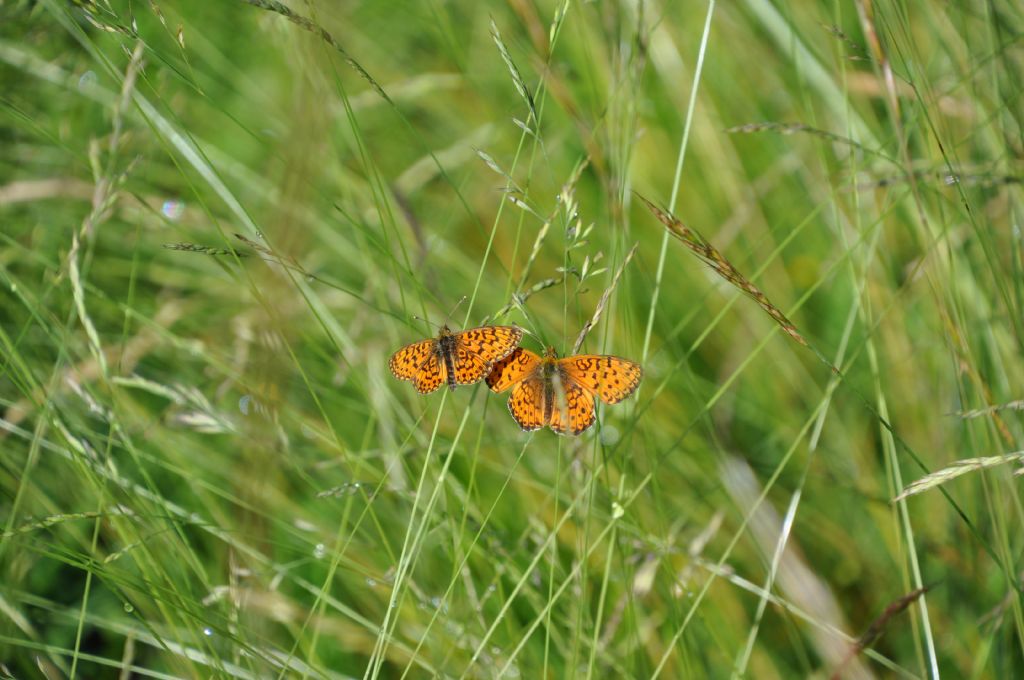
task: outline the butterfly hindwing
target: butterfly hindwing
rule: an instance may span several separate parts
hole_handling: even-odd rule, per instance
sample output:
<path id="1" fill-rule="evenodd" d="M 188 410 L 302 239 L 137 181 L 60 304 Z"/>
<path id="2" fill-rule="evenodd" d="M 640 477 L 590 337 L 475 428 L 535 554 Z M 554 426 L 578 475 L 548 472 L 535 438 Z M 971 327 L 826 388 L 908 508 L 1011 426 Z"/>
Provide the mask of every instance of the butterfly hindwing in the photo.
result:
<path id="1" fill-rule="evenodd" d="M 414 384 L 417 391 L 421 394 L 427 394 L 433 392 L 447 381 L 447 370 L 444 362 L 438 353 L 431 353 L 421 366 L 417 375 L 414 380 Z"/>
<path id="2" fill-rule="evenodd" d="M 490 372 L 491 364 L 484 361 L 480 356 L 469 351 L 461 346 L 457 346 L 454 351 L 452 364 L 453 368 L 453 377 L 455 385 L 469 385 L 478 382 Z"/>
<path id="3" fill-rule="evenodd" d="M 585 389 L 599 396 L 602 401 L 608 404 L 615 404 L 626 398 L 635 391 L 642 377 L 642 370 L 638 363 L 618 357 L 605 355 L 577 355 L 558 360 L 560 369 L 573 381 Z"/>
<path id="4" fill-rule="evenodd" d="M 521 381 L 515 385 L 508 400 L 508 408 L 513 418 L 524 431 L 531 431 L 539 429 L 545 425 L 544 392 L 543 380 L 535 377 Z"/>
<path id="5" fill-rule="evenodd" d="M 548 423 L 552 430 L 560 434 L 570 433 L 574 435 L 579 435 L 594 424 L 596 418 L 594 396 L 589 392 L 571 380 L 560 380 L 556 378 L 554 382 L 560 383 L 553 386 L 551 392 L 553 399 Z"/>

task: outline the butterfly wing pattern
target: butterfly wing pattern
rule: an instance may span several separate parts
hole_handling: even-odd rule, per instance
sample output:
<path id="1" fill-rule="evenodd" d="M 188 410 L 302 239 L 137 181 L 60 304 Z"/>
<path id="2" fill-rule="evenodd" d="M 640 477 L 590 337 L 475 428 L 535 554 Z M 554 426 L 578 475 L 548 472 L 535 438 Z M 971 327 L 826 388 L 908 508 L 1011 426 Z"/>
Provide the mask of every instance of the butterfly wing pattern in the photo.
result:
<path id="1" fill-rule="evenodd" d="M 524 431 L 533 431 L 548 426 L 556 433 L 578 435 L 590 428 L 596 420 L 596 403 L 598 399 L 607 404 L 616 404 L 631 395 L 639 385 L 643 371 L 637 363 L 620 357 L 603 355 L 580 355 L 559 359 L 551 347 L 543 357 L 518 346 L 524 332 L 516 326 L 483 326 L 455 333 L 443 326 L 438 337 L 410 344 L 396 351 L 388 365 L 397 378 L 412 382 L 419 393 L 427 395 L 446 383 L 452 390 L 458 385 L 473 384 L 485 378 L 489 388 L 496 393 L 511 389 L 508 404 L 509 412 Z"/>
<path id="2" fill-rule="evenodd" d="M 439 353 L 432 353 L 424 362 L 421 366 L 414 380 L 414 385 L 418 393 L 423 394 L 428 394 L 433 392 L 448 381 L 448 372 L 445 364 Z"/>
<path id="3" fill-rule="evenodd" d="M 595 394 L 606 404 L 616 404 L 631 395 L 639 384 L 643 373 L 641 367 L 635 362 L 615 356 L 601 355 L 578 355 L 561 359 L 558 363 L 562 373 L 585 389 Z"/>
<path id="4" fill-rule="evenodd" d="M 406 345 L 393 354 L 389 362 L 389 367 L 394 376 L 404 381 L 415 381 L 421 367 L 430 355 L 434 353 L 437 342 L 435 339 L 429 339 Z"/>
<path id="5" fill-rule="evenodd" d="M 552 430 L 560 434 L 570 433 L 574 435 L 579 435 L 593 425 L 596 419 L 594 396 L 582 387 L 571 380 L 560 380 L 556 377 L 553 381 L 559 382 L 561 389 L 555 384 L 550 392 L 551 402 L 549 408 L 548 423 Z"/>
<path id="6" fill-rule="evenodd" d="M 452 390 L 458 385 L 466 385 L 478 382 L 489 374 L 495 362 L 505 358 L 516 349 L 522 337 L 522 329 L 514 326 L 484 326 L 453 334 L 447 327 L 442 327 L 438 337 L 410 344 L 398 350 L 389 360 L 389 368 L 397 379 L 413 382 L 418 393 L 428 394 L 447 383 Z"/>
<path id="7" fill-rule="evenodd" d="M 522 430 L 530 432 L 541 428 L 546 424 L 545 417 L 545 388 L 543 379 L 535 375 L 517 383 L 513 388 L 508 401 L 508 406 L 510 413 Z"/>
<path id="8" fill-rule="evenodd" d="M 490 373 L 487 377 L 487 384 L 493 392 L 502 392 L 528 377 L 541 363 L 541 357 L 529 350 L 519 347 L 503 359 L 495 363 Z"/>
<path id="9" fill-rule="evenodd" d="M 506 358 L 496 363 L 487 379 L 488 386 L 495 392 L 501 392 L 512 386 L 508 407 L 514 419 L 526 431 L 536 430 L 546 425 L 559 434 L 580 434 L 592 426 L 596 419 L 595 397 L 609 404 L 617 403 L 630 395 L 636 388 L 642 376 L 642 369 L 634 362 L 614 356 L 582 355 L 559 359 L 550 348 L 543 358 L 525 348 L 519 348 Z"/>
<path id="10" fill-rule="evenodd" d="M 533 431 L 541 428 L 545 425 L 544 414 L 544 384 L 539 370 L 542 364 L 541 358 L 532 351 L 520 347 L 501 360 L 496 362 L 486 380 L 489 388 L 495 392 L 502 392 L 513 387 L 507 403 L 510 412 L 513 418 L 523 431 Z"/>
<path id="11" fill-rule="evenodd" d="M 455 334 L 455 341 L 451 365 L 454 383 L 460 385 L 473 384 L 487 377 L 495 364 L 509 356 L 518 346 L 522 338 L 523 329 L 513 326 L 482 326 Z"/>

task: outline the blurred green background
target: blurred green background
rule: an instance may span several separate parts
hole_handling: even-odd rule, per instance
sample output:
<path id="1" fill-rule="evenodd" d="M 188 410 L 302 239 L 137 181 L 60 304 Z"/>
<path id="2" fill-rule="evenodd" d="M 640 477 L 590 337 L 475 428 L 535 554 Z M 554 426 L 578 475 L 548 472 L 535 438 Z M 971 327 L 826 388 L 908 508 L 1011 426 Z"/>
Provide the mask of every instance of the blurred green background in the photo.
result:
<path id="1" fill-rule="evenodd" d="M 1022 239 L 1024 8 L 1017 2 L 599 2 L 429 0 L 385 2 L 5 2 L 0 18 L 0 675 L 19 678 L 748 677 L 1013 677 L 1024 672 L 1020 455 L 1022 434 Z M 465 295 L 450 318 L 459 328 L 494 320 L 527 328 L 524 347 L 571 353 L 578 333 L 601 310 L 582 350 L 623 355 L 644 364 L 645 381 L 629 401 L 599 410 L 599 424 L 579 438 L 522 433 L 484 384 L 422 396 L 390 375 L 386 360 L 398 347 L 431 334 Z M 796 343 L 762 310 L 670 236 L 635 194 L 667 207 L 706 238 L 791 319 L 811 347 Z M 907 484 L 939 471 L 922 493 L 893 502 Z"/>

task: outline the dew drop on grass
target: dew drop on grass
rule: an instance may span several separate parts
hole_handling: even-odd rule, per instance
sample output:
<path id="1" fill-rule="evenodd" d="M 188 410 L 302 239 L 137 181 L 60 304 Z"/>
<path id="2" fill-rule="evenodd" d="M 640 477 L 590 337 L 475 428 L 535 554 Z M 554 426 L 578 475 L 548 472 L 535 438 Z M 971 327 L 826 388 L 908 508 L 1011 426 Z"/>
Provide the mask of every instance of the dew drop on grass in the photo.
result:
<path id="1" fill-rule="evenodd" d="M 208 637 L 212 637 L 213 633 L 212 629 L 208 627 L 204 627 L 203 630 L 203 634 Z"/>
<path id="2" fill-rule="evenodd" d="M 367 585 L 372 588 L 376 586 L 377 584 L 376 580 L 372 578 L 367 578 L 366 581 Z"/>
<path id="3" fill-rule="evenodd" d="M 162 205 L 161 211 L 164 216 L 173 221 L 177 221 L 183 214 L 185 206 L 182 201 L 168 199 Z"/>
<path id="4" fill-rule="evenodd" d="M 134 607 L 131 603 L 125 602 L 123 606 L 123 608 L 126 613 L 130 613 L 134 612 Z"/>
<path id="5" fill-rule="evenodd" d="M 330 497 L 353 496 L 359 494 L 362 489 L 368 487 L 368 483 L 358 482 L 345 483 L 339 486 L 328 489 L 317 494 L 318 497 Z M 371 487 L 367 495 L 373 496 L 373 490 Z"/>
<path id="6" fill-rule="evenodd" d="M 80 76 L 78 83 L 78 87 L 81 92 L 94 86 L 98 80 L 96 74 L 92 70 L 88 70 Z"/>
<path id="7" fill-rule="evenodd" d="M 600 440 L 602 445 L 607 446 L 611 446 L 617 443 L 620 437 L 618 429 L 611 425 L 605 425 L 600 432 Z"/>
<path id="8" fill-rule="evenodd" d="M 326 546 L 322 543 L 318 543 L 315 547 L 313 552 L 315 559 L 323 559 L 326 554 Z"/>
<path id="9" fill-rule="evenodd" d="M 240 412 L 244 415 L 248 415 L 249 413 L 250 403 L 252 399 L 251 395 L 243 395 L 239 400 L 239 404 L 238 404 Z"/>

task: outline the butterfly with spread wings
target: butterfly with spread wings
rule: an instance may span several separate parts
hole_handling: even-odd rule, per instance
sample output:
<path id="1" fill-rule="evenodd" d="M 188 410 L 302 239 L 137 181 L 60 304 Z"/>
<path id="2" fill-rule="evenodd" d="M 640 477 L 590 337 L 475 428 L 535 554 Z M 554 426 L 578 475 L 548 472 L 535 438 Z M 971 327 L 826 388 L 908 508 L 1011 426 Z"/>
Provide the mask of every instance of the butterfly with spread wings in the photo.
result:
<path id="1" fill-rule="evenodd" d="M 424 340 L 405 346 L 393 354 L 389 362 L 390 370 L 396 378 L 414 383 L 417 392 L 424 394 L 433 392 L 446 382 L 452 391 L 458 385 L 469 385 L 484 379 L 490 372 L 495 363 L 503 359 L 515 350 L 522 338 L 523 330 L 515 326 L 484 326 L 453 333 L 447 326 L 442 326 L 438 337 Z"/>
<path id="2" fill-rule="evenodd" d="M 548 348 L 543 357 L 520 347 L 496 364 L 487 378 L 487 384 L 493 392 L 501 392 L 512 387 L 508 403 L 509 412 L 524 431 L 532 431 L 548 426 L 557 433 L 579 435 L 596 422 L 595 397 L 607 404 L 618 403 L 634 392 L 642 377 L 642 369 L 637 363 L 620 357 L 605 355 L 578 355 L 559 359 L 553 348 Z"/>

